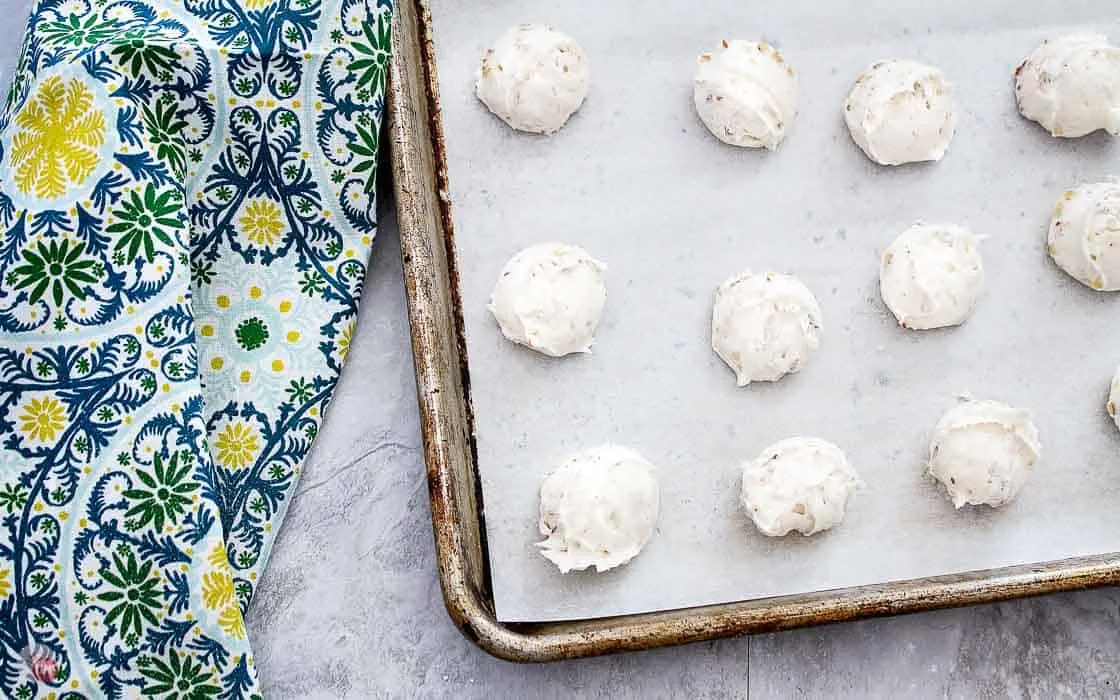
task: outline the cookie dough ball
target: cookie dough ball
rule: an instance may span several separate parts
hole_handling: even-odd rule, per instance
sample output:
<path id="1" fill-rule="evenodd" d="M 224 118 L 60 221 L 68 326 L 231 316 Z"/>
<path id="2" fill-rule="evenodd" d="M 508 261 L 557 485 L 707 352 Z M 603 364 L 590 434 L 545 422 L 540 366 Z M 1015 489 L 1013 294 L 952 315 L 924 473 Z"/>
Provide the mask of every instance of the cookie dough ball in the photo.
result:
<path id="1" fill-rule="evenodd" d="M 822 329 L 822 314 L 816 299 L 806 286 L 793 276 L 771 272 L 753 273 L 749 271 L 725 281 L 717 290 L 712 316 L 712 346 L 719 357 L 735 372 L 738 386 L 745 386 L 756 381 L 775 381 L 788 374 L 798 371 L 820 345 Z"/>
<path id="2" fill-rule="evenodd" d="M 945 486 L 956 509 L 968 504 L 998 507 L 1011 502 L 1021 489 L 1041 451 L 1038 432 L 1028 411 L 993 401 L 969 400 L 948 411 L 937 424 L 930 448 L 929 473 Z"/>
<path id="3" fill-rule="evenodd" d="M 1120 182 L 1110 181 L 1080 186 L 1064 193 L 1055 208 L 1048 234 L 1048 253 L 1061 269 L 1080 282 L 1098 291 L 1120 291 Z"/>
<path id="4" fill-rule="evenodd" d="M 492 112 L 516 130 L 541 134 L 551 134 L 559 130 L 582 104 L 588 92 L 590 77 L 589 61 L 582 49 L 572 38 L 547 26 L 531 24 L 522 24 L 507 30 L 483 56 L 476 83 L 476 95 Z"/>
<path id="5" fill-rule="evenodd" d="M 893 59 L 878 63 L 859 76 L 847 99 L 844 116 L 852 138 L 871 160 L 882 165 L 895 165 L 926 161 L 939 161 L 946 152 L 955 133 L 957 116 L 952 87 L 938 69 L 911 60 Z"/>
<path id="6" fill-rule="evenodd" d="M 627 563 L 635 557 L 654 534 L 659 508 L 659 488 L 653 466 L 634 450 L 611 445 L 590 449 L 571 458 L 555 471 L 547 475 L 541 484 L 539 530 L 547 538 L 538 544 L 544 556 L 557 565 L 562 573 L 594 567 L 599 573 Z"/>
<path id="7" fill-rule="evenodd" d="M 880 270 L 880 289 L 883 300 L 904 328 L 924 330 L 959 325 L 970 316 L 984 288 L 984 273 L 976 235 L 959 226 L 923 224 L 918 223 L 896 238 L 883 253 Z"/>
<path id="8" fill-rule="evenodd" d="M 1045 42 L 1035 49 L 1016 70 L 1016 94 L 1019 110 L 1024 117 L 1038 123 L 1056 137 L 1080 137 L 1102 129 L 1113 135 L 1120 133 L 1120 49 L 1112 46 L 1104 36 L 1092 34 L 1068 36 Z"/>
<path id="9" fill-rule="evenodd" d="M 783 536 L 794 530 L 808 536 L 826 530 L 839 524 L 844 518 L 849 498 L 864 486 L 842 451 L 835 445 L 817 438 L 796 437 L 779 442 L 767 448 L 753 461 L 744 465 L 741 498 L 742 506 L 759 530 L 767 536 Z"/>
<path id="10" fill-rule="evenodd" d="M 560 243 L 545 243 L 532 246 L 515 255 L 504 267 L 492 293 L 489 308 L 507 339 L 550 356 L 559 357 L 573 353 L 589 353 L 606 301 L 606 289 L 603 277 L 606 267 L 581 248 Z"/>
<path id="11" fill-rule="evenodd" d="M 798 112 L 798 82 L 795 70 L 787 64 L 779 52 L 766 43 L 740 40 L 724 41 L 714 52 L 701 54 L 694 84 L 694 103 L 701 120 L 717 139 L 733 146 L 774 149 L 782 142 Z"/>

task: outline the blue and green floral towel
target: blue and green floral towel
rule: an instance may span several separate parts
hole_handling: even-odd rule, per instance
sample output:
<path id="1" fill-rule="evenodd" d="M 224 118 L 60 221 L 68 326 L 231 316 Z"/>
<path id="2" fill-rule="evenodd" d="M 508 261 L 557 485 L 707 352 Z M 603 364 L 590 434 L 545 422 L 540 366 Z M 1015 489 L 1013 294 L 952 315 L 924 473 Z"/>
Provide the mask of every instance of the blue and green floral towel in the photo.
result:
<path id="1" fill-rule="evenodd" d="M 260 692 L 242 615 L 251 598 L 348 352 L 375 224 L 374 181 L 390 39 L 390 3 L 385 0 L 41 0 L 33 11 L 0 129 L 0 688 L 12 697 L 253 697 Z"/>

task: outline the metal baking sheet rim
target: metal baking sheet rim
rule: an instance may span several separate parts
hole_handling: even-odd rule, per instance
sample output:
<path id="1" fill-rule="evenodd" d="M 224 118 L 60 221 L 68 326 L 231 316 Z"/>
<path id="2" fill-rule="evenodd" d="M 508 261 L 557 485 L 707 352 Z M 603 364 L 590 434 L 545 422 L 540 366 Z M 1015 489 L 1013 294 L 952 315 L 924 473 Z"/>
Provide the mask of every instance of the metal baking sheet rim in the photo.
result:
<path id="1" fill-rule="evenodd" d="M 397 0 L 393 28 L 395 49 L 390 67 L 388 136 L 395 193 L 439 577 L 447 610 L 459 630 L 479 647 L 498 658 L 518 662 L 544 662 L 659 647 L 873 617 L 948 608 L 1065 591 L 1120 584 L 1120 553 L 796 595 L 598 619 L 536 624 L 498 622 L 494 611 L 477 458 L 474 447 L 469 378 L 454 249 L 454 228 L 448 189 L 430 11 L 427 0 Z"/>

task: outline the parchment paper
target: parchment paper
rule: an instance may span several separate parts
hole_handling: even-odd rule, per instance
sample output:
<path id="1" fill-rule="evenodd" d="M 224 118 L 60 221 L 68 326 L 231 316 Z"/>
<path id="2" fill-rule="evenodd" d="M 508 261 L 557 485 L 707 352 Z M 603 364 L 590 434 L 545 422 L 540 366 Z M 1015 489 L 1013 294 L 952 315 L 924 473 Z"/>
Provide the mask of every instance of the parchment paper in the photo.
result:
<path id="1" fill-rule="evenodd" d="M 1120 436 L 1103 409 L 1110 380 L 1120 360 L 1120 296 L 1092 293 L 1056 270 L 1043 251 L 1052 204 L 1070 185 L 1120 173 L 1120 146 L 1101 134 L 1078 140 L 1055 140 L 1016 114 L 1011 71 L 1041 39 L 1088 28 L 1120 38 L 1120 21 L 1107 1 L 942 0 L 663 3 L 589 0 L 491 2 L 432 0 L 485 510 L 498 616 L 507 621 L 596 617 L 836 588 L 1120 550 Z M 563 576 L 536 551 L 538 486 L 542 476 L 575 451 L 608 441 L 635 447 L 660 468 L 662 507 L 658 533 L 638 558 L 618 571 Z M 525 246 L 548 239 L 580 244 L 609 265 L 607 310 L 592 355 L 552 360 L 505 342 L 485 306 L 504 261 Z M 741 389 L 710 348 L 710 308 L 716 284 L 745 268 L 794 272 L 815 292 L 825 313 L 822 348 L 798 376 Z M 930 433 L 939 416 L 965 391 L 1032 409 L 1044 443 L 1043 457 L 1017 502 L 1004 509 L 954 509 L 923 469 Z M 912 57 L 941 67 L 956 87 L 960 116 L 957 138 L 942 163 L 889 169 L 875 166 L 852 144 L 840 117 L 844 99 L 856 75 L 879 58 Z M 591 58 L 593 86 L 582 111 L 552 139 L 516 134 L 473 98 L 473 74 L 482 51 L 508 26 L 523 21 L 545 21 L 578 38 Z M 777 153 L 734 149 L 714 140 L 695 116 L 690 97 L 696 56 L 724 38 L 760 38 L 774 42 L 801 74 L 802 113 Z M 839 529 L 810 538 L 767 539 L 756 532 L 737 506 L 740 465 L 774 441 L 796 435 L 815 435 L 839 443 L 867 483 Z M 915 220 L 958 222 L 990 238 L 982 245 L 989 289 L 973 318 L 962 328 L 931 332 L 900 331 L 878 296 L 877 273 L 881 249 Z"/>

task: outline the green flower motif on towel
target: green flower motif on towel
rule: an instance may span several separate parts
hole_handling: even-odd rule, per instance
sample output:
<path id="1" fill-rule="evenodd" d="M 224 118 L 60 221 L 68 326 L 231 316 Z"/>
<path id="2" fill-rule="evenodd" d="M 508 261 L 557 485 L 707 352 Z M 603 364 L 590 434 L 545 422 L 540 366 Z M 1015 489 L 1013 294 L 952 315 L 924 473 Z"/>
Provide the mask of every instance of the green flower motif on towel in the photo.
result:
<path id="1" fill-rule="evenodd" d="M 153 110 L 146 105 L 142 107 L 145 125 L 148 129 L 149 141 L 156 149 L 157 157 L 167 161 L 174 173 L 181 177 L 186 169 L 186 154 L 181 133 L 189 124 L 179 117 L 174 103 L 158 100 Z"/>
<path id="2" fill-rule="evenodd" d="M 388 14 L 380 14 L 376 23 L 362 23 L 362 31 L 366 42 L 357 41 L 353 45 L 354 50 L 359 54 L 359 58 L 348 65 L 348 70 L 358 73 L 356 84 L 359 89 L 376 90 L 383 81 L 388 64 L 391 41 L 390 19 Z"/>
<path id="3" fill-rule="evenodd" d="M 165 660 L 155 657 L 141 657 L 139 663 L 141 674 L 149 681 L 141 691 L 144 696 L 171 699 L 188 698 L 192 700 L 217 696 L 221 693 L 221 687 L 210 683 L 214 674 L 206 672 L 206 667 L 201 663 L 196 663 L 190 655 L 181 657 L 173 651 Z"/>
<path id="4" fill-rule="evenodd" d="M 28 494 L 26 488 L 21 485 L 13 484 L 6 484 L 0 488 L 0 507 L 7 513 L 11 513 L 21 509 L 26 505 Z"/>
<path id="5" fill-rule="evenodd" d="M 87 45 L 96 45 L 114 36 L 120 30 L 116 21 L 102 21 L 96 13 L 92 13 L 83 19 L 80 15 L 72 14 L 66 19 L 58 21 L 45 22 L 41 29 L 45 43 L 59 45 L 70 45 L 77 48 Z"/>
<path id="6" fill-rule="evenodd" d="M 30 289 L 29 303 L 35 304 L 50 291 L 50 297 L 56 306 L 62 306 L 67 293 L 80 300 L 86 299 L 86 292 L 82 285 L 98 282 L 95 275 L 99 270 L 95 260 L 81 258 L 86 246 L 81 243 L 72 244 L 68 239 L 61 242 L 52 241 L 48 244 L 39 242 L 33 252 L 29 246 L 23 253 L 23 265 L 13 268 L 6 281 L 16 289 Z"/>
<path id="7" fill-rule="evenodd" d="M 235 335 L 238 345 L 243 349 L 249 351 L 255 350 L 263 346 L 267 341 L 269 337 L 269 331 L 267 325 L 259 318 L 255 317 L 251 317 L 240 322 L 235 331 Z"/>
<path id="8" fill-rule="evenodd" d="M 146 71 L 152 77 L 158 77 L 172 70 L 175 62 L 178 58 L 175 51 L 157 41 L 164 38 L 157 32 L 149 33 L 142 29 L 136 29 L 125 32 L 122 38 L 115 41 L 115 46 L 109 53 L 118 59 L 136 78 Z"/>
<path id="9" fill-rule="evenodd" d="M 375 129 L 364 129 L 360 126 L 355 126 L 360 140 L 357 144 L 352 142 L 347 144 L 348 149 L 358 156 L 354 172 L 366 172 L 365 187 L 367 191 L 373 191 L 377 175 L 378 133 Z"/>
<path id="10" fill-rule="evenodd" d="M 154 612 L 160 610 L 159 576 L 153 576 L 153 565 L 151 561 L 138 562 L 132 550 L 125 544 L 112 556 L 113 568 L 102 569 L 100 573 L 103 580 L 115 588 L 98 593 L 98 600 L 111 604 L 105 623 L 119 622 L 123 634 L 133 633 L 138 639 L 142 634 L 144 625 L 159 626 Z"/>
<path id="11" fill-rule="evenodd" d="M 176 217 L 180 209 L 179 199 L 174 190 L 168 190 L 158 195 L 154 186 L 147 184 L 142 197 L 133 190 L 128 200 L 122 199 L 123 208 L 112 212 L 119 221 L 108 226 L 106 232 L 117 235 L 117 242 L 114 248 L 116 252 L 126 252 L 127 258 L 134 259 L 142 248 L 145 258 L 150 262 L 154 259 L 156 240 L 169 247 L 174 245 L 172 229 L 183 229 L 183 223 Z"/>
<path id="12" fill-rule="evenodd" d="M 180 453 L 173 453 L 166 462 L 157 452 L 154 456 L 154 467 L 152 472 L 138 470 L 135 474 L 145 488 L 128 489 L 121 495 L 135 504 L 125 514 L 126 518 L 138 518 L 127 522 L 126 527 L 131 530 L 141 529 L 151 523 L 157 531 L 162 531 L 166 521 L 175 525 L 191 503 L 190 493 L 199 489 L 199 484 L 188 479 L 194 459 L 186 452 L 180 468 Z"/>

